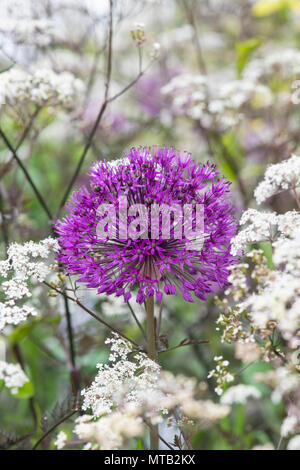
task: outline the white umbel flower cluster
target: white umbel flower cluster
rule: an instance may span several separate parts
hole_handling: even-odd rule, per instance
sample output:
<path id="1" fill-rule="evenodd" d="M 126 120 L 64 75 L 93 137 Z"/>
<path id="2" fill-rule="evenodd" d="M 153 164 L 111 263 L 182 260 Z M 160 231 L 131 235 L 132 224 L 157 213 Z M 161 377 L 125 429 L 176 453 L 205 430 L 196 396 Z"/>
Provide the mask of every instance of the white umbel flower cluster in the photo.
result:
<path id="1" fill-rule="evenodd" d="M 111 346 L 111 352 L 108 365 L 98 364 L 99 371 L 94 381 L 90 387 L 82 391 L 84 410 L 92 409 L 92 416 L 84 416 L 78 419 L 74 432 L 81 438 L 88 442 L 86 449 L 116 449 L 122 447 L 125 440 L 141 434 L 143 423 L 145 419 L 149 421 L 154 425 L 162 422 L 164 417 L 171 411 L 177 408 L 183 421 L 203 429 L 222 419 L 230 413 L 229 405 L 215 403 L 210 400 L 198 399 L 199 387 L 196 380 L 179 375 L 175 376 L 170 372 L 162 371 L 157 363 L 149 359 L 144 353 L 134 352 L 128 343 L 116 335 L 105 342 Z"/>
<path id="2" fill-rule="evenodd" d="M 53 23 L 47 19 L 17 18 L 8 17 L 6 18 L 1 18 L 0 23 L 0 33 L 8 36 L 14 43 L 19 44 L 37 45 L 40 47 L 48 46 L 52 41 L 54 37 Z"/>
<path id="3" fill-rule="evenodd" d="M 286 190 L 295 190 L 300 184 L 300 156 L 293 154 L 290 158 L 279 163 L 269 166 L 266 171 L 264 179 L 257 187 L 254 193 L 257 203 L 260 204 L 272 196 Z"/>
<path id="4" fill-rule="evenodd" d="M 249 399 L 255 399 L 257 400 L 261 398 L 261 392 L 255 387 L 250 385 L 238 384 L 240 385 L 233 386 L 226 390 L 221 399 L 221 403 L 229 405 L 238 404 L 246 404 Z"/>
<path id="5" fill-rule="evenodd" d="M 283 337 L 287 340 L 291 340 L 296 334 L 300 326 L 300 243 L 300 231 L 299 227 L 300 223 L 299 215 L 295 212 L 291 212 L 283 215 L 272 214 L 270 217 L 274 226 L 277 219 L 277 227 L 281 234 L 288 232 L 288 237 L 280 238 L 273 243 L 273 260 L 276 270 L 270 271 L 264 280 L 259 291 L 247 296 L 244 301 L 239 304 L 240 311 L 246 311 L 250 312 L 253 323 L 257 328 L 262 329 L 266 328 L 270 322 L 275 321 Z M 297 227 L 293 231 L 293 225 Z M 262 235 L 262 229 L 259 234 Z"/>
<path id="6" fill-rule="evenodd" d="M 273 261 L 276 267 L 279 269 L 283 268 L 285 272 L 300 278 L 300 226 L 292 232 L 290 238 L 286 238 L 277 240 L 273 245 L 274 250 L 273 257 Z"/>
<path id="7" fill-rule="evenodd" d="M 247 79 L 239 80 L 233 80 L 223 83 L 221 81 L 219 86 L 212 88 L 210 83 L 215 83 L 215 79 L 203 75 L 193 76 L 184 74 L 175 77 L 166 85 L 162 88 L 161 93 L 172 99 L 172 110 L 175 115 L 185 115 L 192 119 L 201 121 L 201 125 L 206 128 L 213 126 L 218 126 L 225 129 L 235 125 L 239 122 L 241 108 L 246 104 L 256 103 L 256 106 L 269 106 L 272 102 L 272 95 L 268 87 Z"/>
<path id="8" fill-rule="evenodd" d="M 279 214 L 272 212 L 261 212 L 254 209 L 249 209 L 242 214 L 239 224 L 242 226 L 247 224 L 232 240 L 231 254 L 235 255 L 242 251 L 246 250 L 249 245 L 267 241 L 272 242 L 279 237 L 288 236 L 300 225 L 300 214 L 295 211 L 291 211 L 284 214 Z"/>
<path id="9" fill-rule="evenodd" d="M 266 284 L 264 289 L 257 294 L 253 294 L 239 305 L 242 310 L 250 311 L 253 322 L 256 327 L 262 329 L 266 328 L 270 321 L 276 321 L 283 336 L 287 340 L 291 339 L 300 326 L 300 283 L 298 279 L 286 273 L 276 272 L 273 277 Z"/>
<path id="10" fill-rule="evenodd" d="M 208 375 L 207 378 L 209 379 L 214 377 L 217 383 L 217 388 L 216 386 L 215 391 L 219 396 L 222 395 L 224 387 L 227 386 L 225 385 L 234 381 L 234 377 L 229 371 L 229 361 L 223 359 L 223 356 L 217 356 L 213 358 L 215 359 L 214 360 L 217 364 L 215 368 L 215 369 L 210 370 Z"/>
<path id="11" fill-rule="evenodd" d="M 10 389 L 11 393 L 14 394 L 18 393 L 18 389 L 22 387 L 25 383 L 29 382 L 29 380 L 23 371 L 19 364 L 14 364 L 8 363 L 4 361 L 0 361 L 0 381 L 3 381 L 5 386 Z"/>
<path id="12" fill-rule="evenodd" d="M 66 445 L 67 441 L 67 436 L 65 432 L 64 431 L 60 431 L 58 434 L 56 439 L 54 443 L 55 446 L 58 450 L 62 450 Z"/>
<path id="13" fill-rule="evenodd" d="M 283 437 L 287 437 L 300 431 L 300 420 L 294 415 L 290 415 L 285 418 L 281 426 L 281 436 Z"/>
<path id="14" fill-rule="evenodd" d="M 277 78 L 279 75 L 281 79 L 285 79 L 292 78 L 300 73 L 300 54 L 299 50 L 288 48 L 286 49 L 278 50 L 267 53 L 265 53 L 263 58 L 256 58 L 250 61 L 246 66 L 243 73 L 243 76 L 255 80 L 265 80 L 273 78 L 275 74 Z"/>
<path id="15" fill-rule="evenodd" d="M 127 342 L 115 335 L 110 339 L 106 340 L 106 344 L 111 344 L 111 353 L 108 361 L 113 365 L 108 365 L 98 364 L 97 367 L 99 371 L 94 381 L 90 387 L 82 391 L 83 398 L 83 410 L 92 409 L 94 417 L 99 417 L 105 414 L 110 413 L 113 406 L 124 401 L 140 404 L 141 402 L 140 397 L 145 390 L 148 394 L 155 388 L 160 372 L 160 368 L 158 364 L 150 359 L 143 353 L 137 353 L 135 356 L 135 362 L 128 360 L 128 355 L 132 352 Z"/>
<path id="16" fill-rule="evenodd" d="M 4 278 L 11 277 L 6 281 L 2 281 L 1 288 L 6 300 L 0 303 L 0 331 L 8 324 L 16 325 L 24 321 L 31 315 L 37 315 L 37 312 L 33 306 L 29 305 L 17 305 L 18 301 L 31 297 L 31 293 L 28 287 L 29 279 L 38 282 L 43 282 L 51 269 L 49 264 L 45 262 L 51 254 L 57 252 L 59 248 L 58 241 L 50 237 L 37 243 L 30 241 L 22 245 L 17 243 L 11 244 L 8 249 L 8 259 L 0 262 L 0 275 Z"/>
<path id="17" fill-rule="evenodd" d="M 79 101 L 80 97 L 84 92 L 85 87 L 83 83 L 80 79 L 76 78 L 70 72 L 56 73 L 50 69 L 36 67 L 36 68 L 30 71 L 26 71 L 21 68 L 16 66 L 5 72 L 0 75 L 0 103 L 12 106 L 23 106 L 30 103 L 40 106 L 55 106 L 60 105 L 66 107 L 71 107 Z"/>
<path id="18" fill-rule="evenodd" d="M 297 373 L 292 373 L 288 368 L 280 367 L 276 370 L 274 379 L 275 383 L 275 387 L 272 393 L 271 398 L 274 403 L 280 403 L 283 399 L 287 397 L 294 392 L 299 388 L 299 378 Z"/>
<path id="19" fill-rule="evenodd" d="M 81 439 L 88 442 L 88 446 L 84 449 L 98 450 L 96 449 L 107 450 L 114 450 L 122 448 L 127 440 L 131 438 L 140 436 L 143 432 L 144 428 L 144 424 L 141 417 L 137 415 L 137 409 L 131 406 L 127 406 L 127 409 L 122 412 L 114 411 L 108 415 L 103 417 L 99 421 L 94 421 L 92 416 L 86 415 L 77 418 L 74 433 Z"/>
<path id="20" fill-rule="evenodd" d="M 288 442 L 287 446 L 287 450 L 300 450 L 300 434 L 299 434 L 295 436 Z"/>

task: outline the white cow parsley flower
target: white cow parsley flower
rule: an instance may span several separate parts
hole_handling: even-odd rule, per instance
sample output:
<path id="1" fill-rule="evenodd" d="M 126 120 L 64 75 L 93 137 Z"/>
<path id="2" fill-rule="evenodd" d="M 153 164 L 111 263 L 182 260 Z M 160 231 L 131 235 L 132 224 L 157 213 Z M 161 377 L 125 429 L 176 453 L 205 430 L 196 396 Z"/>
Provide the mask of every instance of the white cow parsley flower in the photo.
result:
<path id="1" fill-rule="evenodd" d="M 287 446 L 287 450 L 300 450 L 300 434 L 299 434 L 295 436 L 288 442 Z"/>
<path id="2" fill-rule="evenodd" d="M 126 410 L 122 412 L 117 411 L 113 411 L 108 415 L 103 417 L 97 421 L 94 421 L 90 415 L 84 415 L 78 418 L 77 418 L 74 432 L 79 438 L 89 442 L 89 449 L 95 450 L 99 449 L 104 450 L 111 450 L 120 449 L 128 439 L 139 436 L 143 433 L 144 425 L 141 417 L 136 414 L 136 408 L 128 406 Z"/>
<path id="3" fill-rule="evenodd" d="M 53 23 L 46 19 L 18 18 L 7 17 L 5 18 L 1 18 L 0 23 L 0 33 L 7 35 L 17 44 L 27 44 L 42 47 L 48 46 L 52 42 L 54 35 Z"/>
<path id="4" fill-rule="evenodd" d="M 125 401 L 131 402 L 140 403 L 140 395 L 144 391 L 151 393 L 158 379 L 160 371 L 160 367 L 156 362 L 152 361 L 143 353 L 137 353 L 135 356 L 135 362 L 128 360 L 128 354 L 132 352 L 127 342 L 115 335 L 113 338 L 106 340 L 106 344 L 111 344 L 111 353 L 109 359 L 112 365 L 97 364 L 98 372 L 94 381 L 90 387 L 81 391 L 84 398 L 83 405 L 84 410 L 91 408 L 95 417 L 109 413 L 114 405 L 124 400 L 124 393 L 126 396 Z"/>
<path id="5" fill-rule="evenodd" d="M 232 244 L 231 251 L 233 256 L 246 249 L 248 245 L 254 244 L 267 241 L 273 242 L 277 238 L 280 236 L 288 236 L 300 223 L 300 214 L 294 211 L 291 211 L 284 214 L 277 214 L 273 212 L 260 212 L 254 209 L 247 209 L 242 215 L 240 221 L 240 225 L 248 225 L 240 231 L 232 240 Z"/>
<path id="6" fill-rule="evenodd" d="M 59 105 L 67 107 L 72 107 L 78 100 L 84 91 L 84 85 L 82 81 L 76 78 L 69 72 L 56 73 L 50 69 L 37 67 L 31 71 L 24 70 L 19 67 L 14 67 L 0 74 L 0 96 L 1 102 L 11 106 L 23 106 L 27 103 L 32 103 L 38 106 L 43 106 L 48 105 L 55 106 Z"/>
<path id="7" fill-rule="evenodd" d="M 214 377 L 217 383 L 217 388 L 216 386 L 215 391 L 219 396 L 222 395 L 225 385 L 229 383 L 234 381 L 234 377 L 229 371 L 229 361 L 225 360 L 223 360 L 223 356 L 217 356 L 213 358 L 215 359 L 214 360 L 217 364 L 215 368 L 210 371 L 207 377 L 209 379 L 213 377 Z"/>
<path id="8" fill-rule="evenodd" d="M 175 77 L 166 85 L 161 90 L 162 94 L 169 96 L 172 100 L 172 109 L 175 115 L 185 115 L 195 120 L 200 120 L 203 127 L 208 128 L 218 126 L 223 129 L 231 127 L 235 125 L 239 122 L 241 115 L 241 108 L 246 104 L 252 104 L 258 107 L 262 107 L 269 106 L 273 101 L 272 95 L 268 87 L 247 79 L 239 80 L 233 80 L 225 82 L 221 81 L 219 86 L 215 86 L 216 78 L 202 75 L 195 76 L 184 74 Z M 214 88 L 210 85 L 214 82 Z"/>
<path id="9" fill-rule="evenodd" d="M 299 279 L 285 273 L 277 272 L 273 274 L 273 278 L 266 282 L 265 288 L 257 294 L 251 295 L 243 302 L 238 306 L 243 310 L 249 311 L 254 325 L 258 328 L 265 329 L 270 321 L 276 321 L 281 332 L 284 338 L 290 339 L 300 327 L 300 284 Z"/>
<path id="10" fill-rule="evenodd" d="M 281 436 L 283 437 L 287 437 L 290 435 L 294 434 L 299 431 L 300 427 L 300 423 L 298 418 L 294 415 L 292 415 L 285 418 L 281 426 Z"/>
<path id="11" fill-rule="evenodd" d="M 299 388 L 299 377 L 296 373 L 291 373 L 287 368 L 283 367 L 279 367 L 275 373 L 275 388 L 272 393 L 271 398 L 274 403 L 280 403 L 284 397 L 295 391 Z"/>
<path id="12" fill-rule="evenodd" d="M 243 72 L 243 76 L 255 80 L 270 79 L 274 77 L 274 74 L 282 79 L 288 79 L 300 73 L 300 54 L 299 50 L 290 48 L 286 49 L 273 51 L 270 53 L 265 53 L 263 58 L 255 58 L 248 63 Z"/>
<path id="13" fill-rule="evenodd" d="M 58 450 L 62 450 L 66 445 L 67 441 L 67 436 L 65 432 L 64 431 L 60 431 L 58 434 L 56 439 L 54 443 L 55 446 Z"/>
<path id="14" fill-rule="evenodd" d="M 269 166 L 266 171 L 264 179 L 257 187 L 254 194 L 258 204 L 260 204 L 272 196 L 286 190 L 295 190 L 296 187 L 300 186 L 300 156 L 295 155 L 293 154 L 290 158 L 279 163 Z"/>
<path id="15" fill-rule="evenodd" d="M 16 394 L 21 387 L 26 383 L 30 381 L 29 380 L 23 371 L 19 364 L 11 364 L 4 361 L 0 361 L 0 381 L 3 380 L 6 387 L 9 388 L 12 394 Z"/>
<path id="16" fill-rule="evenodd" d="M 249 399 L 261 399 L 261 392 L 255 387 L 250 385 L 238 384 L 240 385 L 233 386 L 226 390 L 224 394 L 221 398 L 221 403 L 229 405 L 235 404 L 246 404 Z"/>
<path id="17" fill-rule="evenodd" d="M 8 259 L 0 262 L 0 275 L 4 278 L 11 277 L 6 281 L 2 281 L 1 288 L 5 297 L 4 301 L 0 303 L 0 331 L 8 324 L 16 325 L 24 321 L 31 315 L 37 315 L 35 308 L 31 305 L 18 305 L 17 302 L 31 297 L 31 293 L 28 287 L 29 280 L 37 282 L 43 282 L 51 270 L 50 265 L 45 262 L 53 252 L 57 252 L 59 248 L 58 241 L 50 237 L 38 243 L 31 241 L 27 242 L 23 245 L 16 243 L 11 244 L 8 249 Z"/>
<path id="18" fill-rule="evenodd" d="M 89 417 L 90 427 L 77 428 L 76 433 L 88 441 L 97 442 L 105 437 L 90 439 L 89 435 L 90 429 L 93 434 L 100 432 L 99 436 L 103 436 L 104 428 L 102 427 L 106 422 L 110 424 L 109 415 L 114 422 L 121 420 L 123 415 L 128 418 L 128 412 L 132 416 L 147 418 L 153 424 L 161 423 L 169 411 L 177 407 L 186 420 L 196 420 L 198 426 L 203 429 L 228 415 L 230 411 L 229 405 L 217 404 L 209 400 L 200 400 L 196 398 L 198 391 L 198 385 L 196 380 L 179 375 L 175 376 L 170 372 L 162 371 L 157 363 L 149 359 L 144 353 L 134 352 L 129 344 L 118 336 L 114 336 L 106 342 L 111 344 L 111 354 L 109 359 L 110 365 L 98 364 L 99 371 L 92 385 L 87 389 L 83 390 L 83 410 L 92 409 L 93 416 Z M 122 443 L 117 441 L 114 445 L 118 446 Z"/>
<path id="19" fill-rule="evenodd" d="M 252 449 L 254 451 L 260 451 L 260 450 L 264 451 L 275 450 L 274 445 L 272 443 L 268 442 L 269 443 L 254 446 Z"/>
<path id="20" fill-rule="evenodd" d="M 273 244 L 274 253 L 273 254 L 273 261 L 276 267 L 279 268 L 284 269 L 284 271 L 295 276 L 300 277 L 300 227 L 291 233 L 291 237 L 289 238 L 280 239 Z"/>

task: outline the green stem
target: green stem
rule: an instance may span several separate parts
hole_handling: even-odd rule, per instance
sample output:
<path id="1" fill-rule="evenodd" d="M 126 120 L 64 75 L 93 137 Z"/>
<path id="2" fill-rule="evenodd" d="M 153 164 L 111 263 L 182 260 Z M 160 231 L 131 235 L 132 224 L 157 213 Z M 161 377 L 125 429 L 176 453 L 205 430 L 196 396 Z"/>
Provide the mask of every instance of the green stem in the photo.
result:
<path id="1" fill-rule="evenodd" d="M 145 303 L 147 318 L 147 349 L 148 355 L 151 360 L 155 361 L 157 360 L 156 343 L 156 325 L 154 313 L 154 298 L 152 297 L 147 298 Z M 158 434 L 157 429 L 154 427 L 150 429 L 150 444 L 151 450 L 158 450 Z"/>

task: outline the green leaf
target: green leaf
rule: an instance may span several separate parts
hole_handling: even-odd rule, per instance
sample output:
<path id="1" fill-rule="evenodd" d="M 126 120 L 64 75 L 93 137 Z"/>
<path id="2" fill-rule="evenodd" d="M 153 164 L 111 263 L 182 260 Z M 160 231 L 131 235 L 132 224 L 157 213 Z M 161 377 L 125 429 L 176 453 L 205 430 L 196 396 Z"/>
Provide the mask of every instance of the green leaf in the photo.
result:
<path id="1" fill-rule="evenodd" d="M 139 439 L 138 437 L 137 442 L 136 450 L 144 450 L 144 448 L 142 442 L 140 438 Z"/>
<path id="2" fill-rule="evenodd" d="M 31 381 L 27 381 L 21 388 L 19 388 L 17 393 L 12 395 L 15 397 L 21 399 L 27 399 L 33 396 L 34 394 L 34 387 L 32 382 Z"/>
<path id="3" fill-rule="evenodd" d="M 230 131 L 221 136 L 220 143 L 216 143 L 214 147 L 218 158 L 218 165 L 221 173 L 228 179 L 233 182 L 237 180 L 237 174 L 244 160 L 244 150 L 235 133 Z"/>
<path id="4" fill-rule="evenodd" d="M 12 343 L 16 343 L 21 341 L 29 335 L 32 331 L 36 325 L 38 323 L 39 323 L 42 318 L 43 317 L 37 317 L 32 320 L 23 324 L 17 326 L 8 337 L 8 338 Z"/>
<path id="5" fill-rule="evenodd" d="M 274 270 L 273 255 L 272 250 L 272 246 L 270 242 L 262 242 L 259 244 L 259 248 L 264 252 L 264 255 L 267 261 L 268 268 Z"/>
<path id="6" fill-rule="evenodd" d="M 263 17 L 268 16 L 277 12 L 280 12 L 284 10 L 293 10 L 300 11 L 300 7 L 299 0 L 263 0 L 256 2 L 252 9 L 253 15 L 257 17 Z"/>
<path id="7" fill-rule="evenodd" d="M 246 41 L 236 43 L 236 65 L 238 78 L 240 78 L 243 71 L 245 67 L 249 61 L 253 52 L 262 44 L 262 40 L 258 38 L 252 38 Z"/>
<path id="8" fill-rule="evenodd" d="M 244 427 L 245 423 L 245 417 L 244 406 L 241 404 L 237 404 L 234 406 L 235 410 L 235 414 L 234 429 L 234 434 L 239 436 L 243 434 Z"/>

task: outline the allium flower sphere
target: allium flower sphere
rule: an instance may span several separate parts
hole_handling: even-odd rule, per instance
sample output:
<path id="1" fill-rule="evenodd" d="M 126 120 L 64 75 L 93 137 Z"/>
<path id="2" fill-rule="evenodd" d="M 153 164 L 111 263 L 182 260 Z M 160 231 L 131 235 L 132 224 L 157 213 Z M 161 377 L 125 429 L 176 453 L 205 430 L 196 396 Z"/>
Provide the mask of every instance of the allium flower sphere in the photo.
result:
<path id="1" fill-rule="evenodd" d="M 164 295 L 172 295 L 180 292 L 186 301 L 193 302 L 193 296 L 205 300 L 208 293 L 226 285 L 229 272 L 227 267 L 233 264 L 234 259 L 230 252 L 230 242 L 235 233 L 235 225 L 228 197 L 230 183 L 221 178 L 214 165 L 191 161 L 190 154 L 178 152 L 172 148 L 133 148 L 128 151 L 125 158 L 112 162 L 95 162 L 90 171 L 90 189 L 84 187 L 74 193 L 66 207 L 68 214 L 65 218 L 57 223 L 56 229 L 59 235 L 60 251 L 58 260 L 65 265 L 66 272 L 71 275 L 79 275 L 78 282 L 84 282 L 88 288 L 97 288 L 99 293 L 110 295 L 123 296 L 125 303 L 130 299 L 132 290 L 137 290 L 137 303 L 143 303 L 147 297 L 155 296 L 160 303 Z M 162 207 L 163 205 L 171 208 L 200 206 L 204 222 L 204 233 L 192 239 L 185 234 L 185 227 L 179 237 L 174 212 L 170 212 L 170 238 L 162 230 L 161 212 L 157 224 L 154 228 L 154 219 L 150 213 L 153 207 Z M 138 204 L 145 208 L 136 220 L 136 215 L 128 209 L 128 218 L 123 219 L 118 215 L 114 222 L 114 232 L 108 232 L 108 222 L 104 229 L 107 233 L 100 236 L 97 227 L 104 216 L 99 214 L 99 207 L 106 203 L 115 209 L 119 215 L 125 197 L 129 207 Z M 193 227 L 195 228 L 196 215 L 192 209 L 191 214 Z M 132 224 L 141 237 L 132 236 Z M 194 244 L 197 239 L 201 239 L 201 249 Z"/>

